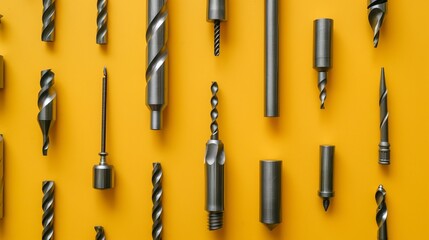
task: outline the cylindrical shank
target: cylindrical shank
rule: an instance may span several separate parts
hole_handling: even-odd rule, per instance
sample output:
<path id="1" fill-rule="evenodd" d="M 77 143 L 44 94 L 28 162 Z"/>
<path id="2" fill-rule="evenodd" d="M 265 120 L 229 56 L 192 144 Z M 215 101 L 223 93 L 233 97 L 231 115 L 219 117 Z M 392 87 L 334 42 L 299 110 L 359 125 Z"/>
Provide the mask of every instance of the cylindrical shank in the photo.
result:
<path id="1" fill-rule="evenodd" d="M 208 0 L 207 9 L 207 21 L 225 21 L 227 20 L 226 9 L 226 5 L 225 0 Z"/>
<path id="2" fill-rule="evenodd" d="M 265 117 L 279 117 L 278 85 L 279 63 L 279 46 L 278 31 L 279 27 L 278 20 L 278 0 L 266 0 L 265 3 Z"/>
<path id="3" fill-rule="evenodd" d="M 275 228 L 282 220 L 281 209 L 281 181 L 282 161 L 278 160 L 261 160 L 260 163 L 260 222 L 264 224 L 271 230 Z"/>
<path id="4" fill-rule="evenodd" d="M 328 209 L 331 197 L 334 197 L 333 179 L 334 167 L 334 156 L 335 146 L 331 145 L 321 145 L 320 148 L 320 186 L 318 194 L 323 199 L 323 203 L 325 211 Z"/>

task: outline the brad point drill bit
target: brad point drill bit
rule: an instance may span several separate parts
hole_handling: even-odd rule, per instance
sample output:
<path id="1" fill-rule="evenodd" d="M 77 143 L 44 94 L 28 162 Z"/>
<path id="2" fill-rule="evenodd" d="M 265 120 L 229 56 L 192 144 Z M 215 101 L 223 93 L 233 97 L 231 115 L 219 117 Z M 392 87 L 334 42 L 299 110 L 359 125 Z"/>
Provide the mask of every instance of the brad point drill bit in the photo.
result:
<path id="1" fill-rule="evenodd" d="M 163 228 L 162 219 L 162 214 L 163 210 L 162 205 L 162 197 L 163 193 L 162 184 L 162 178 L 163 174 L 162 170 L 161 163 L 153 163 L 152 180 L 153 189 L 152 192 L 152 203 L 153 201 L 152 216 L 153 223 L 152 228 L 152 236 L 153 240 L 161 240 L 162 238 L 162 232 Z"/>
<path id="2" fill-rule="evenodd" d="M 97 20 L 97 26 L 96 43 L 102 45 L 107 44 L 107 0 L 97 0 L 97 13 L 98 11 Z"/>
<path id="3" fill-rule="evenodd" d="M 281 209 L 281 182 L 282 160 L 261 160 L 260 163 L 260 222 L 264 224 L 272 231 L 282 220 Z"/>
<path id="4" fill-rule="evenodd" d="M 108 154 L 106 151 L 106 111 L 107 99 L 106 101 L 107 93 L 107 70 L 105 66 L 103 70 L 102 89 L 102 120 L 101 143 L 101 152 L 99 153 L 100 157 L 100 162 L 98 165 L 94 165 L 93 170 L 93 187 L 96 189 L 101 189 L 101 190 L 113 188 L 114 186 L 114 173 L 113 166 L 107 164 L 106 159 Z"/>
<path id="5" fill-rule="evenodd" d="M 314 22 L 314 57 L 313 68 L 318 71 L 318 86 L 320 93 L 319 97 L 321 102 L 320 108 L 323 109 L 325 108 L 326 93 L 327 75 L 327 71 L 331 68 L 332 42 L 333 20 L 324 18 L 325 19 L 316 19 Z"/>
<path id="6" fill-rule="evenodd" d="M 43 12 L 42 19 L 43 25 L 41 39 L 46 42 L 53 42 L 54 40 L 55 26 L 55 0 L 43 0 Z"/>
<path id="7" fill-rule="evenodd" d="M 0 219 L 2 219 L 4 215 L 4 150 L 4 142 L 3 135 L 0 134 Z"/>
<path id="8" fill-rule="evenodd" d="M 167 0 L 148 0 L 147 29 L 146 35 L 147 47 L 147 62 L 146 79 L 147 83 L 146 90 L 146 104 L 151 112 L 151 130 L 160 130 L 162 123 L 162 114 L 161 114 L 167 103 L 167 82 L 168 78 L 167 73 L 167 59 L 168 55 L 167 44 L 167 19 L 168 15 L 167 6 Z"/>
<path id="9" fill-rule="evenodd" d="M 41 89 L 38 94 L 38 106 L 39 110 L 38 117 L 38 121 L 42 131 L 43 137 L 43 143 L 42 152 L 45 157 L 48 151 L 49 143 L 49 131 L 51 127 L 56 119 L 56 92 L 53 87 L 54 83 L 54 73 L 50 70 L 52 69 L 48 69 L 41 72 L 41 78 L 40 83 Z"/>
<path id="10" fill-rule="evenodd" d="M 387 93 L 388 93 L 386 85 L 385 80 L 384 68 L 381 69 L 380 88 L 380 97 L 379 101 L 380 111 L 380 125 L 381 137 L 379 145 L 379 164 L 385 165 L 389 165 L 390 163 L 390 145 L 388 141 L 388 122 L 389 114 L 387 104 Z"/>
<path id="11" fill-rule="evenodd" d="M 214 81 L 211 86 L 212 97 L 211 98 L 211 103 L 212 109 L 210 114 L 212 121 L 210 126 L 211 130 L 211 136 L 206 145 L 205 165 L 206 187 L 206 204 L 205 206 L 206 210 L 209 214 L 208 226 L 210 230 L 216 230 L 222 228 L 223 224 L 224 200 L 224 170 L 225 158 L 224 145 L 219 139 L 218 122 L 217 124 L 218 113 L 217 109 L 218 101 L 217 95 L 218 89 L 218 84 Z"/>
<path id="12" fill-rule="evenodd" d="M 320 148 L 320 186 L 318 194 L 323 200 L 323 206 L 325 211 L 327 211 L 330 204 L 330 198 L 334 196 L 333 183 L 334 161 L 334 156 L 335 146 L 331 145 L 321 145 Z"/>
<path id="13" fill-rule="evenodd" d="M 94 228 L 96 232 L 96 235 L 95 240 L 106 240 L 105 231 L 104 233 L 104 228 L 101 226 L 95 226 Z"/>
<path id="14" fill-rule="evenodd" d="M 207 21 L 215 23 L 214 24 L 214 54 L 215 56 L 219 56 L 220 52 L 220 23 L 221 21 L 225 21 L 227 20 L 226 7 L 225 0 L 208 0 L 207 15 Z"/>
<path id="15" fill-rule="evenodd" d="M 42 220 L 43 229 L 42 236 L 42 240 L 53 240 L 54 238 L 54 190 L 55 186 L 53 181 L 43 181 L 42 186 L 43 195 L 42 204 L 43 213 Z"/>
<path id="16" fill-rule="evenodd" d="M 387 206 L 385 200 L 386 196 L 386 192 L 382 185 L 379 185 L 379 186 L 375 195 L 375 197 L 377 204 L 376 216 L 376 220 L 378 227 L 378 240 L 386 240 L 388 239 L 387 230 L 387 214 L 388 214 L 387 210 Z"/>
<path id="17" fill-rule="evenodd" d="M 373 30 L 374 34 L 373 40 L 373 44 L 375 48 L 378 46 L 380 31 L 385 15 L 387 12 L 387 0 L 368 0 L 368 19 Z"/>

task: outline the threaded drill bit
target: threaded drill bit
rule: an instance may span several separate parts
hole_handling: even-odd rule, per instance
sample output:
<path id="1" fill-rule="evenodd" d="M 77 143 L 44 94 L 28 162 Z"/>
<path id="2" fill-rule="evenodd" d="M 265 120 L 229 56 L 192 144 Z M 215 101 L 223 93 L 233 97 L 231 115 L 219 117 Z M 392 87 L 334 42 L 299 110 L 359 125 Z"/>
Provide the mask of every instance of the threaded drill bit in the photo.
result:
<path id="1" fill-rule="evenodd" d="M 98 11 L 97 20 L 97 26 L 96 43 L 99 44 L 104 45 L 102 44 L 107 44 L 107 0 L 97 0 L 97 13 Z"/>
<path id="2" fill-rule="evenodd" d="M 388 239 L 387 230 L 387 213 L 388 215 L 387 206 L 385 200 L 386 196 L 386 192 L 382 185 L 379 185 L 379 186 L 376 192 L 375 197 L 377 204 L 376 216 L 376 220 L 378 227 L 378 240 L 386 240 Z"/>
<path id="3" fill-rule="evenodd" d="M 55 74 L 50 70 L 52 69 L 48 69 L 41 72 L 41 78 L 40 83 L 41 89 L 38 94 L 38 106 L 39 110 L 38 117 L 38 121 L 42 131 L 43 137 L 43 142 L 42 153 L 46 157 L 49 146 L 49 131 L 51 127 L 56 119 L 56 92 L 53 87 L 54 83 L 54 78 Z"/>
<path id="4" fill-rule="evenodd" d="M 94 228 L 96 232 L 96 235 L 95 240 L 106 240 L 105 231 L 104 233 L 104 228 L 101 226 L 95 226 Z"/>
<path id="5" fill-rule="evenodd" d="M 152 216 L 153 223 L 152 228 L 152 236 L 153 240 L 161 240 L 162 238 L 162 232 L 163 228 L 162 219 L 162 214 L 163 210 L 162 205 L 162 197 L 163 193 L 162 184 L 162 178 L 163 174 L 162 170 L 161 163 L 153 163 L 152 180 L 153 189 L 152 192 L 152 203 L 153 201 Z"/>
<path id="6" fill-rule="evenodd" d="M 207 21 L 215 23 L 214 24 L 214 55 L 219 57 L 220 53 L 220 22 L 222 21 L 226 21 L 226 9 L 225 0 L 208 0 L 207 15 Z"/>
<path id="7" fill-rule="evenodd" d="M 42 236 L 42 240 L 53 240 L 54 238 L 54 191 L 55 187 L 53 181 L 43 181 L 42 186 L 43 195 L 42 204 L 43 213 L 42 220 L 43 229 Z"/>
<path id="8" fill-rule="evenodd" d="M 368 17 L 371 27 L 372 28 L 374 33 L 373 42 L 374 47 L 377 48 L 379 40 L 380 31 L 385 15 L 387 12 L 387 0 L 368 0 Z"/>
<path id="9" fill-rule="evenodd" d="M 43 12 L 42 19 L 43 25 L 41 39 L 46 42 L 53 42 L 54 40 L 55 26 L 55 0 L 43 0 Z"/>
<path id="10" fill-rule="evenodd" d="M 214 21 L 214 54 L 215 56 L 219 56 L 220 54 L 220 22 L 221 21 L 218 20 Z"/>
<path id="11" fill-rule="evenodd" d="M 390 163 L 390 145 L 388 139 L 388 122 L 389 114 L 387 104 L 387 97 L 388 91 L 386 86 L 384 68 L 381 69 L 380 88 L 380 97 L 379 101 L 380 111 L 380 131 L 379 156 L 379 164 L 385 165 L 389 165 Z"/>

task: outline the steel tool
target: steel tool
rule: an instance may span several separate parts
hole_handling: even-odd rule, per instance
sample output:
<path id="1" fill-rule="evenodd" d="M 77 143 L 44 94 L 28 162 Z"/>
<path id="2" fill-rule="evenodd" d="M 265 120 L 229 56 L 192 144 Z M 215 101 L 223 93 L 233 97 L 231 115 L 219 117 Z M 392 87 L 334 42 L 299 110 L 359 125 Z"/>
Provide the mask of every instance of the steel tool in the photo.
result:
<path id="1" fill-rule="evenodd" d="M 153 202 L 152 215 L 153 224 L 152 227 L 152 236 L 153 240 L 161 240 L 162 238 L 162 229 L 163 231 L 162 216 L 163 211 L 162 202 L 162 194 L 163 196 L 162 181 L 163 172 L 162 170 L 161 163 L 153 163 L 152 180 L 153 189 L 152 192 L 152 204 Z"/>
<path id="2" fill-rule="evenodd" d="M 43 23 L 41 39 L 46 42 L 52 42 L 54 41 L 55 25 L 55 11 L 56 13 L 55 4 L 55 0 L 43 0 L 43 8 L 42 23 Z"/>
<path id="3" fill-rule="evenodd" d="M 279 117 L 278 85 L 279 65 L 279 47 L 278 30 L 279 26 L 278 21 L 278 0 L 266 0 L 265 3 L 265 117 Z"/>
<path id="4" fill-rule="evenodd" d="M 376 192 L 375 197 L 377 204 L 376 216 L 376 220 L 378 227 L 378 240 L 388 240 L 387 227 L 387 214 L 388 214 L 387 210 L 387 206 L 385 201 L 386 197 L 386 192 L 382 185 L 379 185 L 379 186 Z"/>
<path id="5" fill-rule="evenodd" d="M 387 0 L 368 0 L 368 19 L 373 30 L 374 34 L 373 40 L 373 44 L 375 48 L 378 46 L 380 31 L 384 18 L 387 12 Z"/>
<path id="6" fill-rule="evenodd" d="M 320 186 L 318 194 L 323 200 L 323 206 L 325 211 L 327 211 L 330 204 L 330 198 L 334 197 L 333 183 L 334 167 L 334 156 L 335 146 L 331 145 L 321 145 L 320 148 Z"/>
<path id="7" fill-rule="evenodd" d="M 223 21 L 227 21 L 226 5 L 226 1 L 224 0 L 208 0 L 207 11 L 207 21 L 209 22 L 213 22 L 214 24 L 214 54 L 215 56 L 219 56 L 220 52 L 220 22 Z"/>
<path id="8" fill-rule="evenodd" d="M 260 163 L 260 222 L 264 224 L 272 231 L 277 225 L 281 223 L 282 219 L 281 210 L 282 212 L 281 201 L 281 197 L 282 193 L 281 188 L 281 182 L 282 160 L 261 160 Z"/>
<path id="9" fill-rule="evenodd" d="M 388 91 L 386 86 L 384 68 L 381 68 L 380 87 L 380 97 L 379 101 L 380 111 L 380 132 L 379 155 L 379 164 L 386 165 L 390 165 L 390 146 L 388 138 L 388 121 L 389 115 L 387 101 L 387 95 Z"/>
<path id="10" fill-rule="evenodd" d="M 38 116 L 38 120 L 43 136 L 43 142 L 42 153 L 46 157 L 49 146 L 49 131 L 56 119 L 56 92 L 53 87 L 54 83 L 54 78 L 55 74 L 50 70 L 52 69 L 48 69 L 41 72 L 41 78 L 40 83 L 41 89 L 38 94 L 38 105 L 39 111 Z"/>
<path id="11" fill-rule="evenodd" d="M 96 232 L 96 235 L 95 240 L 106 240 L 105 231 L 104 233 L 104 228 L 101 226 L 95 226 L 94 228 Z"/>
<path id="12" fill-rule="evenodd" d="M 43 194 L 42 205 L 43 212 L 42 221 L 43 229 L 42 236 L 42 240 L 53 240 L 54 238 L 54 190 L 55 188 L 54 181 L 43 181 L 42 184 L 42 189 L 44 196 Z"/>
<path id="13" fill-rule="evenodd" d="M 97 26 L 96 43 L 102 45 L 107 44 L 107 30 L 108 32 L 107 25 L 107 0 L 97 0 Z"/>

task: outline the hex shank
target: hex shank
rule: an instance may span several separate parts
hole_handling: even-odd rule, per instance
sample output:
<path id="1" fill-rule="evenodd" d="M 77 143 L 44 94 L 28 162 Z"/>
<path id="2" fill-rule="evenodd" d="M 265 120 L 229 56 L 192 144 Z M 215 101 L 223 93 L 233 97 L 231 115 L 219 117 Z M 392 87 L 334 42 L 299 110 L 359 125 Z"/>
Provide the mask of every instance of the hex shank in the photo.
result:
<path id="1" fill-rule="evenodd" d="M 265 117 L 279 117 L 278 88 L 279 62 L 279 47 L 278 30 L 279 26 L 278 21 L 278 0 L 266 0 L 265 3 Z"/>

